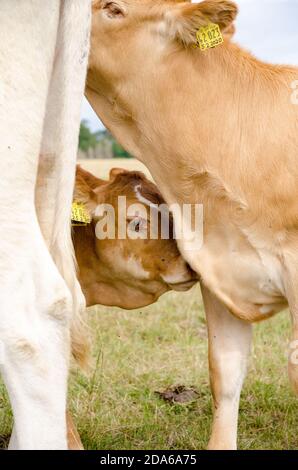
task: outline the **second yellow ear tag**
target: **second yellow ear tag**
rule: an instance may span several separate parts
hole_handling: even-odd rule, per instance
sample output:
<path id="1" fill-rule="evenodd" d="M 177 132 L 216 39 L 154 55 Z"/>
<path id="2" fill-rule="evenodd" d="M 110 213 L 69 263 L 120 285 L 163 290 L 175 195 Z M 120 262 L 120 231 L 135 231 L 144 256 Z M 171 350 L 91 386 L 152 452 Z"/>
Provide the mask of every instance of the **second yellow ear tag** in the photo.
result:
<path id="1" fill-rule="evenodd" d="M 216 47 L 224 42 L 224 41 L 219 25 L 212 23 L 211 23 L 206 26 L 199 29 L 196 34 L 197 40 L 197 46 L 203 51 L 207 50 L 207 49 Z"/>
<path id="2" fill-rule="evenodd" d="M 72 223 L 73 221 L 73 225 L 83 225 L 83 226 L 91 223 L 91 219 L 83 203 L 77 202 L 73 202 L 72 206 L 71 219 Z"/>

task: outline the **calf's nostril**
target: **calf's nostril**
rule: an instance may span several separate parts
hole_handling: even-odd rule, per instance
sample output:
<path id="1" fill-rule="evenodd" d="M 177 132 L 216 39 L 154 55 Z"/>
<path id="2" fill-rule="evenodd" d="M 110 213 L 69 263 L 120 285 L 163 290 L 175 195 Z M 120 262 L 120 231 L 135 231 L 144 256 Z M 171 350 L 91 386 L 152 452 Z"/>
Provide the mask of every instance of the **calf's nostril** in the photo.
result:
<path id="1" fill-rule="evenodd" d="M 194 271 L 188 263 L 186 264 L 187 270 L 192 279 L 196 279 L 199 280 L 200 278 L 200 277 L 197 272 Z"/>

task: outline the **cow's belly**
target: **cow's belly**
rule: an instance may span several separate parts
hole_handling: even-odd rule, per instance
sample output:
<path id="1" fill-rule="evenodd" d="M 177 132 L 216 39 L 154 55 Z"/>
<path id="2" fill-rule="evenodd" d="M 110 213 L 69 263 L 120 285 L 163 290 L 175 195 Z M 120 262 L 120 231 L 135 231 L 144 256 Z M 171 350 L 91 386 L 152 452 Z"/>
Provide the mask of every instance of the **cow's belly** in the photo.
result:
<path id="1" fill-rule="evenodd" d="M 271 316 L 288 306 L 284 295 L 282 279 L 282 268 L 278 256 L 268 249 L 268 245 L 260 243 L 259 247 L 254 246 L 241 234 L 226 229 L 217 233 L 213 233 L 206 236 L 202 246 L 191 246 L 189 242 L 185 243 L 182 239 L 179 243 L 181 251 L 193 269 L 199 273 L 206 286 L 230 309 L 233 314 L 242 319 L 251 322 L 260 321 Z"/>
<path id="2" fill-rule="evenodd" d="M 175 232 L 179 234 L 177 242 L 182 255 L 190 265 L 200 276 L 202 281 L 233 314 L 242 319 L 249 322 L 262 321 L 287 307 L 283 283 L 282 266 L 280 260 L 279 248 L 275 247 L 272 242 L 273 236 L 269 233 L 265 238 L 262 226 L 252 226 L 247 230 L 239 228 L 239 216 L 227 207 L 215 204 L 208 211 L 208 201 L 203 207 L 205 221 L 201 228 L 204 233 L 203 238 L 196 231 L 194 242 L 190 241 L 193 235 L 192 227 L 198 225 L 189 220 L 189 214 L 184 213 L 183 203 L 193 204 L 193 198 L 188 187 L 188 195 L 178 192 L 176 188 L 182 188 L 178 181 L 169 183 L 158 170 L 158 164 L 152 159 L 150 169 L 159 187 L 163 188 L 163 195 L 173 214 L 175 222 Z M 192 193 L 195 194 L 195 186 Z"/>

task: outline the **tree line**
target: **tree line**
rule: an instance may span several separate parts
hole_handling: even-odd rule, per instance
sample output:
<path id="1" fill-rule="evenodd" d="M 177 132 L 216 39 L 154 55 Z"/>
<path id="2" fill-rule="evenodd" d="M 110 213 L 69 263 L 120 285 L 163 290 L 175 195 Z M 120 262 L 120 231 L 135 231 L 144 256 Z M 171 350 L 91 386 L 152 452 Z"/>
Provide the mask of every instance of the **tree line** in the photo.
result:
<path id="1" fill-rule="evenodd" d="M 83 120 L 80 125 L 79 144 L 80 155 L 84 158 L 133 158 L 130 154 L 123 149 L 123 148 L 107 130 L 100 130 L 93 133 L 91 129 L 87 120 Z"/>

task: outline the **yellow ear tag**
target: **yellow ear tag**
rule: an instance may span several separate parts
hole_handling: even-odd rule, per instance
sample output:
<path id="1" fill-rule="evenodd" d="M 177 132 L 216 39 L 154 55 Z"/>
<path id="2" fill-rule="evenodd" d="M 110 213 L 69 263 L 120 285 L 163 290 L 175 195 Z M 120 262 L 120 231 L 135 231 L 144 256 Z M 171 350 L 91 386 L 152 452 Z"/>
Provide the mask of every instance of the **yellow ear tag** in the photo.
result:
<path id="1" fill-rule="evenodd" d="M 222 44 L 224 41 L 219 25 L 212 23 L 211 23 L 206 26 L 199 29 L 196 34 L 197 40 L 197 46 L 203 51 L 207 50 L 208 49 L 216 47 Z"/>
<path id="2" fill-rule="evenodd" d="M 72 225 L 75 226 L 86 226 L 86 225 L 91 223 L 91 218 L 86 209 L 83 203 L 78 202 L 74 201 L 72 205 L 71 217 Z"/>

